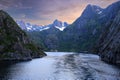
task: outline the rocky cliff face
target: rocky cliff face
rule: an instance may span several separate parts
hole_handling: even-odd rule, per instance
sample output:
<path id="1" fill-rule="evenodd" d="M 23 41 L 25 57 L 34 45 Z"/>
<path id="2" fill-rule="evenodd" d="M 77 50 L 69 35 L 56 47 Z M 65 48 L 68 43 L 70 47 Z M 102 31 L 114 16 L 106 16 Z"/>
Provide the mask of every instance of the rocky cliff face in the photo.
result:
<path id="1" fill-rule="evenodd" d="M 35 46 L 28 38 L 25 32 L 23 32 L 11 17 L 5 12 L 1 10 L 0 11 L 0 60 L 26 60 L 38 57 L 46 56 L 45 55 L 43 52 L 43 51 L 40 50 L 40 48 Z"/>
<path id="2" fill-rule="evenodd" d="M 99 44 L 99 54 L 101 57 L 101 59 L 107 62 L 115 64 L 120 64 L 120 9 L 118 13 L 118 14 L 112 22 L 108 24 L 107 25 L 104 30 L 103 33 L 100 38 L 99 42 L 98 46 Z"/>

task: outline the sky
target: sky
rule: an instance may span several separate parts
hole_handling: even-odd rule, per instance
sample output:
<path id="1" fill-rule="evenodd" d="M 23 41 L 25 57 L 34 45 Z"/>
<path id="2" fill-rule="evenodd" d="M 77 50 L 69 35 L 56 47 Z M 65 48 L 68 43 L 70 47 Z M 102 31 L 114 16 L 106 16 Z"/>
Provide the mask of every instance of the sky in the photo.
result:
<path id="1" fill-rule="evenodd" d="M 120 1 L 118 0 L 0 0 L 0 9 L 1 9 L 7 12 L 16 20 L 24 20 L 22 21 L 33 23 L 31 24 L 44 25 L 51 24 L 55 19 L 59 19 L 57 20 L 68 22 L 70 24 L 76 20 L 82 13 L 86 6 L 89 4 L 100 6 L 100 7 L 105 8 L 109 5 L 117 1 Z"/>

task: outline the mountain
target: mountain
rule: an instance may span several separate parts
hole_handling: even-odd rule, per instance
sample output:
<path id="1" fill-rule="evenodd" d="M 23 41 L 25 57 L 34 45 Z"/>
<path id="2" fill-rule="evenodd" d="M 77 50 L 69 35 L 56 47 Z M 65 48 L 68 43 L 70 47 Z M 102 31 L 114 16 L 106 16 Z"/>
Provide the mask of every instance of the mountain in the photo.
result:
<path id="1" fill-rule="evenodd" d="M 41 31 L 46 30 L 52 27 L 54 27 L 61 31 L 62 31 L 68 26 L 67 22 L 62 22 L 56 19 L 52 24 L 46 25 L 45 26 L 33 25 L 29 23 L 25 23 L 24 21 L 16 21 L 17 23 L 21 28 L 22 29 L 28 31 Z"/>
<path id="2" fill-rule="evenodd" d="M 69 25 L 65 22 L 62 22 L 56 19 L 57 20 L 54 20 L 52 24 L 47 25 L 43 26 L 32 25 L 29 23 L 25 23 L 26 22 L 21 21 L 17 21 L 18 25 L 22 27 L 21 28 L 25 31 L 26 31 L 26 32 L 31 40 L 37 45 L 40 46 L 42 46 L 43 49 L 47 51 L 57 51 L 59 47 L 58 48 L 59 44 L 58 46 L 59 42 L 59 40 L 58 36 L 62 34 L 59 33 L 61 32 Z M 23 26 L 23 22 L 24 24 Z"/>
<path id="3" fill-rule="evenodd" d="M 37 41 L 37 44 L 40 44 L 43 45 L 48 51 L 56 51 L 57 50 L 57 51 L 75 51 L 78 52 L 81 51 L 82 49 L 80 49 L 80 46 L 79 46 L 81 43 L 85 43 L 85 41 L 84 42 L 81 42 L 79 43 L 79 42 L 81 38 L 80 38 L 80 36 L 85 37 L 85 38 L 87 37 L 89 38 L 88 36 L 89 36 L 89 34 L 92 35 L 92 36 L 89 37 L 94 37 L 95 35 L 98 35 L 98 32 L 97 32 L 98 28 L 95 28 L 96 25 L 100 25 L 100 24 L 97 24 L 97 23 L 95 24 L 95 22 L 97 19 L 96 18 L 97 15 L 100 15 L 100 12 L 102 12 L 103 9 L 97 6 L 94 5 L 88 5 L 84 11 L 81 17 L 76 20 L 72 25 L 69 26 L 68 24 L 64 22 L 63 24 L 62 22 L 56 19 L 52 24 L 51 27 L 48 30 L 45 30 L 40 32 L 32 32 L 32 33 L 29 33 L 29 36 L 31 37 L 32 40 Z M 88 25 L 88 27 L 85 28 L 88 30 L 86 32 L 90 30 L 92 30 L 92 33 L 89 32 L 89 33 L 86 33 L 82 30 L 84 27 Z M 61 30 L 64 29 L 62 32 L 56 29 L 60 29 L 61 28 Z M 91 28 L 89 27 L 90 26 L 92 25 L 92 27 Z M 34 33 L 34 37 L 32 37 Z M 85 47 L 86 47 L 87 45 L 89 45 L 88 43 Z M 67 27 L 64 27 L 64 26 L 67 26 Z M 39 39 L 39 41 L 36 40 Z M 93 18 L 91 16 L 93 16 Z M 89 26 L 88 24 L 90 24 Z M 63 27 L 61 27 L 62 25 Z M 40 37 L 38 38 L 38 36 Z M 37 37 L 35 38 L 35 37 Z M 95 38 L 97 38 L 95 37 Z M 93 39 L 94 40 L 94 38 Z M 84 47 L 83 48 L 84 49 Z M 89 15 L 89 16 L 88 16 Z M 95 15 L 96 15 L 96 16 Z M 74 26 L 73 26 L 74 25 Z M 65 29 L 64 29 L 65 28 Z M 79 29 L 80 28 L 80 29 Z M 39 38 L 40 38 L 40 39 Z M 79 38 L 80 38 L 80 39 Z M 83 39 L 84 40 L 84 39 Z M 86 40 L 87 41 L 87 40 Z M 92 44 L 92 43 L 91 43 Z M 84 46 L 84 45 L 83 45 Z M 89 47 L 89 46 L 88 46 Z M 86 49 L 86 48 L 85 49 Z"/>
<path id="4" fill-rule="evenodd" d="M 111 23 L 113 21 L 117 14 L 120 9 L 120 1 L 119 1 L 117 2 L 116 2 L 103 9 L 98 6 L 89 4 L 90 5 L 87 5 L 85 9 L 81 15 L 81 16 L 76 19 L 72 24 L 67 26 L 63 31 L 57 30 L 57 27 L 61 28 L 59 27 L 63 24 L 60 21 L 56 20 L 52 23 L 51 27 L 47 30 L 46 30 L 39 32 L 34 32 L 28 33 L 31 39 L 37 43 L 35 44 L 42 44 L 40 45 L 44 46 L 45 50 L 52 51 L 50 50 L 58 51 L 62 51 L 83 52 L 91 52 L 98 53 L 97 44 L 100 36 L 103 32 L 104 29 L 106 29 L 106 25 Z M 38 39 L 39 41 L 36 40 Z"/>
<path id="5" fill-rule="evenodd" d="M 77 26 L 75 27 L 80 28 L 85 26 L 89 23 L 87 22 L 90 21 L 94 19 L 94 20 L 97 19 L 98 19 L 98 16 L 99 18 L 102 13 L 103 9 L 95 5 L 92 5 L 90 4 L 88 5 L 87 6 L 80 17 L 75 21 L 74 20 L 74 24 L 73 22 L 74 26 Z"/>
<path id="6" fill-rule="evenodd" d="M 103 9 L 95 5 L 90 5 L 89 3 L 88 7 L 87 5 L 81 16 L 77 19 L 63 31 L 62 36 L 61 34 L 59 39 L 61 39 L 60 42 L 61 42 L 59 46 L 60 51 L 75 51 L 79 52 L 84 51 L 95 52 L 97 51 L 93 51 L 93 49 L 96 50 L 94 49 L 96 44 L 98 43 L 98 38 L 99 40 L 100 35 L 104 29 L 107 24 L 111 23 L 111 20 L 112 22 L 120 9 L 120 1 L 119 1 L 117 2 L 116 2 L 108 6 L 107 8 Z"/>
<path id="7" fill-rule="evenodd" d="M 68 26 L 67 22 L 62 22 L 56 19 L 53 23 L 52 26 L 60 30 L 61 31 L 62 31 Z"/>
<path id="8" fill-rule="evenodd" d="M 102 35 L 101 33 L 100 38 L 98 44 L 98 52 L 102 60 L 107 62 L 115 64 L 119 64 L 120 66 L 120 8 L 119 11 L 113 21 L 110 22 L 112 23 L 107 24 L 105 30 L 104 28 Z"/>
<path id="9" fill-rule="evenodd" d="M 75 52 L 87 51 L 91 50 L 91 46 L 95 45 L 96 41 L 97 37 L 98 38 L 101 31 L 100 32 L 101 27 L 101 23 L 100 23 L 99 19 L 102 13 L 103 9 L 97 6 L 93 5 L 88 4 L 90 5 L 86 6 L 86 7 L 81 16 L 77 19 L 70 25 L 64 30 L 62 34 L 63 34 L 60 39 L 62 40 L 59 42 L 63 42 L 59 45 L 60 47 L 60 52 L 61 50 L 70 51 L 77 51 Z"/>
<path id="10" fill-rule="evenodd" d="M 25 32 L 21 30 L 21 29 L 16 23 L 9 15 L 10 14 L 8 14 L 2 10 L 0 10 L 0 60 L 31 60 L 33 58 L 42 57 L 46 55 L 41 49 L 42 48 L 38 47 L 31 42 L 28 38 Z"/>

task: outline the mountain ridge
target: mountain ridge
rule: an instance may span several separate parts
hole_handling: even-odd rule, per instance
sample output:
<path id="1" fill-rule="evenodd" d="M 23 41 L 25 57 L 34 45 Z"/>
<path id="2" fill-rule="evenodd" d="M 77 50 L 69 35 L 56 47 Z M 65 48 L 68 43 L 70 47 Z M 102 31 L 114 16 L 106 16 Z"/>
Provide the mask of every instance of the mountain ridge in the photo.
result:
<path id="1" fill-rule="evenodd" d="M 68 23 L 66 22 L 62 22 L 56 19 L 53 21 L 53 23 L 46 25 L 42 26 L 36 25 L 30 24 L 32 23 L 27 23 L 23 21 L 16 21 L 19 26 L 24 30 L 29 31 L 41 31 L 49 29 L 52 27 L 54 27 L 61 31 L 63 31 L 68 25 Z"/>

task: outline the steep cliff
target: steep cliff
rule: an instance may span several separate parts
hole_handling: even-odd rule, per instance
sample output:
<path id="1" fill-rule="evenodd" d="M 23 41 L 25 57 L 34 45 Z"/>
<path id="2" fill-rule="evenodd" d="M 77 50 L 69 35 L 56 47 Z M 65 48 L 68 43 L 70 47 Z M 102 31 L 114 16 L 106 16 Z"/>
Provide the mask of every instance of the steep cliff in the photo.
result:
<path id="1" fill-rule="evenodd" d="M 28 38 L 25 32 L 20 29 L 19 27 L 11 17 L 5 12 L 1 10 L 0 11 L 0 60 L 26 60 L 38 57 L 41 57 L 47 55 L 41 50 L 40 49 L 40 48 L 35 46 Z"/>
<path id="2" fill-rule="evenodd" d="M 101 57 L 101 59 L 107 62 L 115 64 L 120 64 L 120 9 L 118 13 L 118 14 L 113 21 L 110 22 L 112 23 L 108 23 L 103 32 L 103 34 L 101 34 L 98 45 L 99 45 L 98 49 L 99 47 L 99 54 Z"/>

